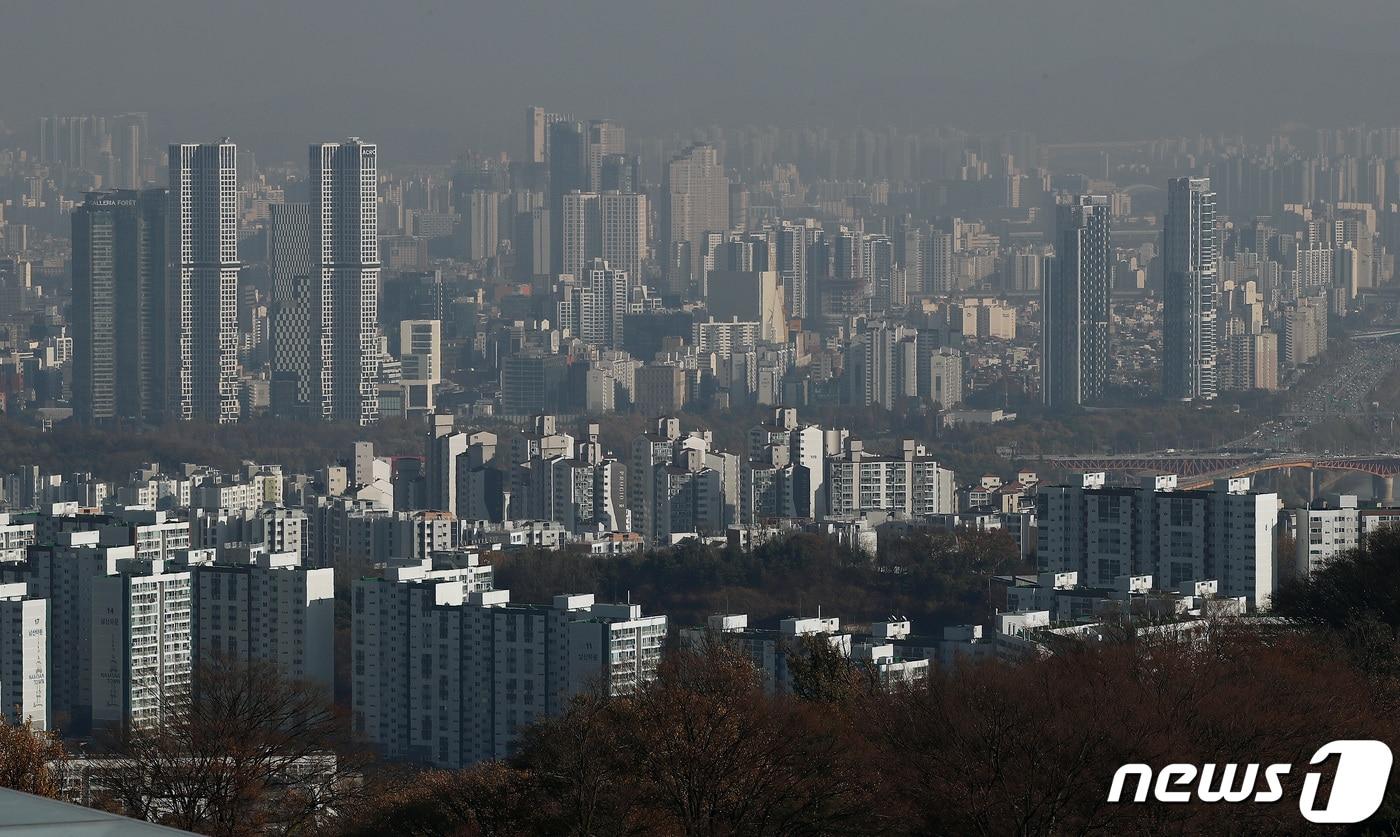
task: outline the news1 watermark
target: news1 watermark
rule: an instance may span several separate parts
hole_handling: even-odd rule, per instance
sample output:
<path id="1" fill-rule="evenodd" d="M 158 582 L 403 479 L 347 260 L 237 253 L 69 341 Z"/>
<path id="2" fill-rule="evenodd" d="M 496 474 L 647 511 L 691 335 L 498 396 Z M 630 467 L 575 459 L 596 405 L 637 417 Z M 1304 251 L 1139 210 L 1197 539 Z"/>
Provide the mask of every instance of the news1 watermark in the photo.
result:
<path id="1" fill-rule="evenodd" d="M 1144 763 L 1128 763 L 1119 768 L 1113 778 L 1107 802 L 1142 803 L 1150 798 L 1166 803 L 1199 801 L 1204 803 L 1269 804 L 1284 800 L 1284 779 L 1294 767 L 1287 763 L 1208 764 L 1173 763 L 1156 770 Z M 1377 740 L 1334 740 L 1315 751 L 1308 765 L 1317 766 L 1336 756 L 1330 794 L 1323 800 L 1317 799 L 1324 772 L 1310 769 L 1305 775 L 1298 801 L 1300 813 L 1310 822 L 1322 824 L 1354 824 L 1373 816 L 1382 803 L 1394 759 L 1388 744 Z M 1134 778 L 1131 800 L 1122 798 Z"/>

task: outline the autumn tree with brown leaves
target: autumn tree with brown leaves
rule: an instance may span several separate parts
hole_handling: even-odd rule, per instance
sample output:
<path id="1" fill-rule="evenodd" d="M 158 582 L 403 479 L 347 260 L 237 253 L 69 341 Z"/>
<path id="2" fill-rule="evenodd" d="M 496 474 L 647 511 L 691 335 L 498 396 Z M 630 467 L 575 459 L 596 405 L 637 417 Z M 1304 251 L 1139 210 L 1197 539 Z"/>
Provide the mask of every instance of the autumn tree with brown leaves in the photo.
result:
<path id="1" fill-rule="evenodd" d="M 36 729 L 32 723 L 10 724 L 0 720 L 0 786 L 45 797 L 59 798 L 62 788 L 62 770 L 68 756 L 61 741 L 53 732 Z"/>
<path id="2" fill-rule="evenodd" d="M 192 691 L 162 696 L 161 718 L 153 724 L 129 730 L 112 742 L 113 754 L 102 769 L 107 804 L 130 816 L 218 837 L 238 837 L 269 832 L 308 833 L 328 825 L 346 797 L 353 792 L 358 761 L 337 748 L 345 739 L 344 721 L 320 686 L 285 679 L 272 664 L 244 665 L 220 662 L 198 668 Z"/>

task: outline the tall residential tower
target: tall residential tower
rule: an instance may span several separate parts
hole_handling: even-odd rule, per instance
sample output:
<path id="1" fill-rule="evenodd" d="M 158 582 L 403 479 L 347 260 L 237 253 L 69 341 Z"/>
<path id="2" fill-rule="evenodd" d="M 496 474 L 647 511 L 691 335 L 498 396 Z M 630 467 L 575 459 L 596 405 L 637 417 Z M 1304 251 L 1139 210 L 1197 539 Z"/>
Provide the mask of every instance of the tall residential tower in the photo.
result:
<path id="1" fill-rule="evenodd" d="M 167 395 L 171 419 L 195 419 L 223 423 L 237 422 L 240 412 L 239 383 L 237 373 L 237 297 L 240 266 L 237 235 L 238 186 L 237 181 L 237 145 L 225 139 L 217 143 L 171 145 L 169 151 L 169 315 L 167 339 Z"/>
<path id="2" fill-rule="evenodd" d="M 72 213 L 73 268 L 74 405 L 79 419 L 86 422 L 118 418 L 159 421 L 165 406 L 165 376 L 167 192 L 163 189 L 88 193 L 85 203 Z"/>
<path id="3" fill-rule="evenodd" d="M 1169 181 L 1163 236 L 1164 322 L 1163 393 L 1168 398 L 1185 400 L 1214 398 L 1217 392 L 1216 356 L 1217 346 L 1216 317 L 1218 242 L 1215 224 L 1215 196 L 1208 178 L 1181 177 Z"/>
<path id="4" fill-rule="evenodd" d="M 1054 269 L 1043 285 L 1042 369 L 1042 401 L 1048 408 L 1064 407 L 1094 402 L 1102 398 L 1108 370 L 1111 275 L 1113 264 L 1110 236 L 1110 210 L 1107 196 L 1085 195 L 1057 207 L 1057 252 Z"/>
<path id="5" fill-rule="evenodd" d="M 378 310 L 379 260 L 377 210 L 377 146 L 353 138 L 343 143 L 314 144 L 310 148 L 311 319 L 313 324 L 312 361 L 317 392 L 314 414 L 322 418 L 370 424 L 378 421 Z"/>

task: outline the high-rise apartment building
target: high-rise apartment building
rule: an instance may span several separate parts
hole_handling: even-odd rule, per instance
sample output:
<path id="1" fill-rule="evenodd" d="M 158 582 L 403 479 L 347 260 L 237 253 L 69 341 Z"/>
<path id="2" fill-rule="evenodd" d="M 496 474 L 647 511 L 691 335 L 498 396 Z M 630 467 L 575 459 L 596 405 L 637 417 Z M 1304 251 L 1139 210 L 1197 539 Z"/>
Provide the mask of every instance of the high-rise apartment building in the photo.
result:
<path id="1" fill-rule="evenodd" d="M 1057 207 L 1057 253 L 1054 267 L 1043 283 L 1042 306 L 1042 402 L 1049 407 L 1063 407 L 1091 403 L 1102 398 L 1107 377 L 1109 352 L 1110 298 L 1113 262 L 1110 235 L 1110 207 L 1106 196 L 1078 196 L 1072 202 Z"/>
<path id="2" fill-rule="evenodd" d="M 646 195 L 617 192 L 602 192 L 599 196 L 601 258 L 609 263 L 614 269 L 625 273 L 635 286 L 643 283 L 642 268 L 647 256 L 648 234 L 648 204 Z"/>
<path id="3" fill-rule="evenodd" d="M 473 190 L 466 195 L 465 206 L 460 208 L 465 232 L 465 256 L 468 261 L 480 261 L 496 257 L 501 235 L 499 225 L 503 196 L 497 191 Z"/>
<path id="4" fill-rule="evenodd" d="M 886 457 L 867 452 L 860 441 L 847 441 L 845 450 L 838 456 L 828 458 L 826 465 L 828 503 L 827 514 L 832 517 L 852 517 L 871 511 L 899 512 L 917 517 L 938 514 L 952 514 L 956 509 L 955 475 L 952 470 L 941 466 L 923 447 L 910 440 L 904 440 L 900 455 Z"/>
<path id="5" fill-rule="evenodd" d="M 312 347 L 312 358 L 318 384 L 315 413 L 321 418 L 371 424 L 378 420 L 378 395 L 379 353 L 378 310 L 379 258 L 377 212 L 377 146 L 353 138 L 343 143 L 318 144 L 310 146 L 310 235 L 313 278 L 311 315 L 315 337 Z"/>
<path id="6" fill-rule="evenodd" d="M 956 284 L 956 275 L 953 256 L 956 242 L 953 235 L 938 229 L 931 229 L 923 232 L 919 240 L 920 291 L 925 294 L 945 295 L 952 293 Z"/>
<path id="7" fill-rule="evenodd" d="M 642 616 L 640 605 L 595 603 L 593 595 L 556 596 L 550 605 L 511 604 L 508 591 L 492 591 L 489 568 L 476 566 L 474 558 L 464 566 L 446 566 L 441 558 L 390 566 L 382 578 L 356 581 L 352 598 L 352 684 L 354 728 L 386 756 L 453 768 L 511 755 L 520 733 L 530 723 L 562 712 L 572 697 L 589 692 L 609 696 L 628 694 L 654 676 L 666 632 L 666 616 Z"/>
<path id="8" fill-rule="evenodd" d="M 564 273 L 563 220 L 565 197 L 571 193 L 588 191 L 587 132 L 583 123 L 562 120 L 549 125 L 549 155 L 548 159 L 551 248 L 551 273 Z"/>
<path id="9" fill-rule="evenodd" d="M 271 406 L 277 414 L 304 416 L 312 400 L 314 389 L 312 347 L 312 268 L 310 234 L 311 219 L 309 202 L 291 202 L 269 205 L 268 244 L 268 259 L 272 290 L 270 350 L 272 371 Z"/>
<path id="10" fill-rule="evenodd" d="M 1164 324 L 1163 395 L 1168 398 L 1185 400 L 1214 398 L 1217 393 L 1217 310 L 1219 249 L 1215 220 L 1215 196 L 1209 178 L 1182 177 L 1169 180 L 1163 237 Z"/>
<path id="11" fill-rule="evenodd" d="M 226 139 L 217 143 L 172 145 L 169 150 L 169 235 L 167 365 L 167 396 L 170 417 L 185 420 L 194 419 L 222 423 L 236 422 L 240 414 L 239 385 L 237 374 L 237 296 L 240 265 L 237 235 L 238 197 L 236 145 Z"/>
<path id="12" fill-rule="evenodd" d="M 237 665 L 272 664 L 289 680 L 317 685 L 328 702 L 334 695 L 334 568 L 303 568 L 300 555 L 293 552 L 270 553 L 245 547 L 219 549 L 217 559 L 203 561 L 190 567 L 193 579 L 192 604 L 193 643 L 200 661 L 220 661 Z"/>
<path id="13" fill-rule="evenodd" d="M 135 559 L 121 564 L 116 572 L 91 579 L 91 670 L 92 726 L 101 729 L 121 729 L 158 723 L 191 687 L 193 664 L 191 574 L 187 571 L 169 571 L 164 562 Z"/>
<path id="14" fill-rule="evenodd" d="M 0 636 L 6 639 L 0 643 L 0 702 L 0 719 L 12 726 L 29 722 L 38 730 L 49 730 L 52 724 L 49 685 L 50 656 L 49 651 L 49 600 L 30 595 L 25 582 L 0 583 Z"/>
<path id="15" fill-rule="evenodd" d="M 1218 479 L 1212 489 L 1179 490 L 1174 474 L 1145 478 L 1138 487 L 1105 486 L 1103 473 L 1085 474 L 1081 485 L 1040 487 L 1037 498 L 1037 517 L 1040 527 L 1037 558 L 1041 571 L 1078 572 L 1081 583 L 1096 587 L 1114 586 L 1117 577 L 1151 575 L 1159 589 L 1177 589 L 1192 582 L 1216 580 L 1222 595 L 1247 597 L 1249 605 L 1264 608 L 1276 588 L 1275 537 L 1278 515 L 1277 494 L 1251 491 L 1249 478 Z"/>
<path id="16" fill-rule="evenodd" d="M 625 128 L 616 120 L 590 120 L 587 130 L 586 162 L 588 175 L 587 189 L 596 192 L 603 190 L 602 177 L 604 159 L 611 155 L 622 155 L 625 151 Z"/>
<path id="17" fill-rule="evenodd" d="M 640 283 L 641 271 L 647 250 L 647 196 L 638 194 L 573 192 L 563 196 L 561 245 L 563 252 L 561 272 L 579 277 L 593 260 L 600 258 L 628 276 L 635 285 Z"/>
<path id="18" fill-rule="evenodd" d="M 705 233 L 725 233 L 729 228 L 729 184 L 716 146 L 696 143 L 677 154 L 668 163 L 664 196 L 666 200 L 664 210 L 667 252 L 680 243 L 690 244 L 691 276 L 703 278 L 705 250 L 701 245 Z"/>
<path id="19" fill-rule="evenodd" d="M 74 401 L 79 419 L 90 422 L 121 418 L 158 421 L 165 406 L 166 275 L 167 195 L 164 189 L 92 193 L 72 214 L 73 277 Z"/>
<path id="20" fill-rule="evenodd" d="M 556 309 L 559 325 L 573 336 L 591 345 L 612 348 L 622 348 L 625 318 L 630 309 L 629 274 L 614 269 L 603 259 L 593 259 L 577 271 L 572 280 L 559 282 Z"/>

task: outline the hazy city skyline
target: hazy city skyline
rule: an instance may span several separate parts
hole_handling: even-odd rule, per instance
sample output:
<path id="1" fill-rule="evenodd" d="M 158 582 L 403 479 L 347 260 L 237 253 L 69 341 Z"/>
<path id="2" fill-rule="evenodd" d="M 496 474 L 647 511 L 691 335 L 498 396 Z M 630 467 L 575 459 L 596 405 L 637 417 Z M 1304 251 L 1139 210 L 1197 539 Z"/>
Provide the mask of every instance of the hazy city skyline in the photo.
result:
<path id="1" fill-rule="evenodd" d="M 200 834 L 946 834 L 1291 833 L 1308 820 L 1400 833 L 1400 783 L 1387 788 L 1400 694 L 1400 59 L 1400 2 L 1062 0 L 697 3 L 332 3 L 12 2 L 0 22 L 0 350 L 0 823 L 60 834 L 80 816 L 20 822 L 50 797 Z M 1166 800 L 1164 778 L 1201 764 L 1197 798 Z M 1272 795 L 1248 797 L 1263 763 Z"/>
<path id="2" fill-rule="evenodd" d="M 0 75 L 26 82 L 10 88 L 0 118 L 9 130 L 26 131 L 34 118 L 51 113 L 149 111 L 160 140 L 231 137 L 270 160 L 300 160 L 305 136 L 373 135 L 400 161 L 444 160 L 465 146 L 519 153 L 519 103 L 618 118 L 640 133 L 661 134 L 714 124 L 951 126 L 974 131 L 1032 129 L 1047 141 L 1130 139 L 1205 131 L 1267 132 L 1287 123 L 1348 124 L 1400 106 L 1400 63 L 1390 35 L 1400 21 L 1400 6 L 1376 0 L 1353 0 L 1325 7 L 1297 1 L 1113 3 L 1111 16 L 1094 0 L 1041 3 L 904 2 L 874 7 L 830 1 L 659 7 L 632 2 L 586 5 L 420 3 L 412 7 L 327 7 L 324 3 L 214 5 L 148 0 L 116 6 L 22 0 L 9 6 L 0 40 Z"/>

